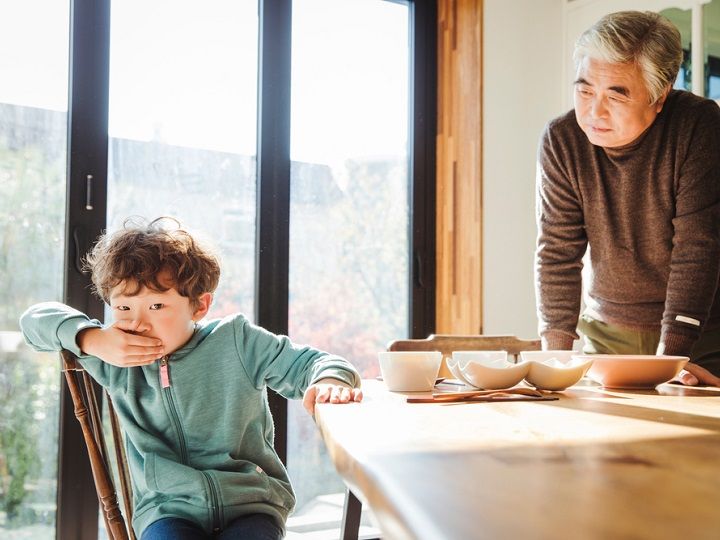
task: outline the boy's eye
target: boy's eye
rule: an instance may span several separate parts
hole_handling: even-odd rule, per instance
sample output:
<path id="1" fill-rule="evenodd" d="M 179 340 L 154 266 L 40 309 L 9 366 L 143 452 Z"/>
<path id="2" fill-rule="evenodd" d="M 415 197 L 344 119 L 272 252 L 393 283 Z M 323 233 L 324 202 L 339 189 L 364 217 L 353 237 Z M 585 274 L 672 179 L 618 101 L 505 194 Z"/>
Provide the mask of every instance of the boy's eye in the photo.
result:
<path id="1" fill-rule="evenodd" d="M 158 310 L 162 308 L 164 304 L 160 303 L 154 303 L 156 304 L 152 304 L 150 307 L 151 310 Z"/>
<path id="2" fill-rule="evenodd" d="M 117 306 L 114 308 L 120 311 L 129 311 L 130 308 L 127 306 L 126 306 L 120 305 L 122 306 Z"/>

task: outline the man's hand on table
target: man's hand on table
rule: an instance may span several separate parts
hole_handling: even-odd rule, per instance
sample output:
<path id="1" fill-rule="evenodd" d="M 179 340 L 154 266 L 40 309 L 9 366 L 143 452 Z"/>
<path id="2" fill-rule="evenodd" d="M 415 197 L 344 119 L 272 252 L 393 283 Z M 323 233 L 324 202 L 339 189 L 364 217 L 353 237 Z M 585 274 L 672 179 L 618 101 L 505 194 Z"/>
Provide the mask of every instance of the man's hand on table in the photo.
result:
<path id="1" fill-rule="evenodd" d="M 690 386 L 703 385 L 720 386 L 720 378 L 714 375 L 706 369 L 698 365 L 689 362 L 685 367 L 676 377 L 673 381 L 682 383 L 682 384 Z"/>

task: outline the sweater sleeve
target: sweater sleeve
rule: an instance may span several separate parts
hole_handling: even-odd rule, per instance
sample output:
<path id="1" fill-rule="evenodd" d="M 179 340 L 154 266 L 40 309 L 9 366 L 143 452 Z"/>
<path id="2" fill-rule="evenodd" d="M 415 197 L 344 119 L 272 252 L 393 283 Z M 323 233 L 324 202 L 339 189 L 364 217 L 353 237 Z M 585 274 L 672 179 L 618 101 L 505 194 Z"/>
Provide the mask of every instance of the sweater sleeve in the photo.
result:
<path id="1" fill-rule="evenodd" d="M 51 352 L 65 349 L 75 354 L 82 365 L 99 384 L 106 385 L 107 371 L 111 369 L 110 365 L 93 356 L 85 355 L 80 349 L 76 341 L 77 334 L 81 331 L 88 328 L 101 328 L 102 324 L 98 321 L 71 307 L 57 302 L 44 302 L 32 306 L 23 313 L 20 319 L 20 327 L 27 344 L 38 352 Z"/>
<path id="2" fill-rule="evenodd" d="M 20 326 L 26 342 L 35 350 L 41 352 L 59 351 L 63 349 L 69 350 L 79 357 L 82 353 L 76 342 L 76 336 L 84 328 L 101 327 L 100 322 L 91 319 L 79 311 L 66 305 L 56 302 L 47 302 L 30 306 L 20 318 Z"/>
<path id="3" fill-rule="evenodd" d="M 241 360 L 253 384 L 258 388 L 266 385 L 287 398 L 298 399 L 302 397 L 307 387 L 323 378 L 334 378 L 354 387 L 360 387 L 360 375 L 346 359 L 306 346 L 295 345 L 287 336 L 279 336 L 252 324 L 243 317 L 239 317 L 234 320 L 236 345 Z"/>
<path id="4" fill-rule="evenodd" d="M 702 104 L 703 108 L 688 136 L 685 156 L 681 156 L 681 167 L 676 186 L 675 216 L 673 220 L 673 246 L 671 254 L 671 263 L 664 309 L 659 353 L 681 355 L 689 355 L 693 344 L 698 338 L 707 319 L 717 288 L 720 271 L 720 151 L 720 109 L 713 102 L 707 101 Z"/>
<path id="5" fill-rule="evenodd" d="M 587 237 L 585 231 L 582 206 L 574 182 L 567 171 L 557 139 L 554 135 L 551 124 L 545 130 L 540 143 L 536 176 L 536 217 L 538 232 L 535 260 L 535 282 L 539 330 L 545 349 L 571 349 L 573 340 L 577 338 L 576 328 L 579 315 L 582 290 L 582 259 L 587 247 Z"/>

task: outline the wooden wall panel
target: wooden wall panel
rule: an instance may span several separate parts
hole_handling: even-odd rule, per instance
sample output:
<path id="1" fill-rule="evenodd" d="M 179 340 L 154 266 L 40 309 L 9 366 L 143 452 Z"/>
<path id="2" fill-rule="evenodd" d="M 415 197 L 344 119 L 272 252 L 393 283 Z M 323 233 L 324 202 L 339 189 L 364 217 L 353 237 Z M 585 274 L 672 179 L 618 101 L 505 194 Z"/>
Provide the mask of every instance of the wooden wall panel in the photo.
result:
<path id="1" fill-rule="evenodd" d="M 437 146 L 437 259 L 436 333 L 474 334 L 482 332 L 482 74 L 482 0 L 438 0 L 438 123 Z"/>

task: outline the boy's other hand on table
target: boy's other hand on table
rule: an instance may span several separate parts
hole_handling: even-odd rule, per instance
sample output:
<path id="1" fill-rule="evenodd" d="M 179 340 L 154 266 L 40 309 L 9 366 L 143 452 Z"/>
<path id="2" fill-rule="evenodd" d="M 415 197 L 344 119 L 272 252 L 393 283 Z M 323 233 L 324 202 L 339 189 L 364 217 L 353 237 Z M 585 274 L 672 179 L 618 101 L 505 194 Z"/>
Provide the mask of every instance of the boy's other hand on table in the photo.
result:
<path id="1" fill-rule="evenodd" d="M 149 329 L 149 325 L 139 321 L 123 320 L 105 328 L 91 328 L 81 331 L 77 337 L 77 343 L 83 353 L 97 357 L 106 362 L 118 367 L 133 367 L 151 364 L 165 354 L 162 342 L 158 339 L 140 335 Z"/>
<path id="2" fill-rule="evenodd" d="M 362 401 L 363 396 L 361 388 L 353 388 L 341 381 L 330 378 L 326 378 L 320 380 L 308 387 L 304 394 L 303 405 L 310 414 L 314 416 L 315 403 L 339 403 L 358 402 Z"/>

